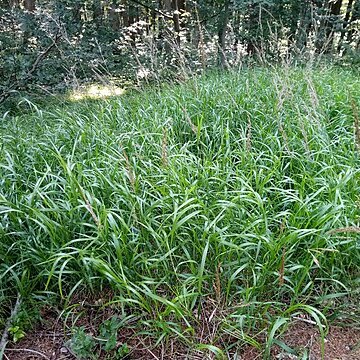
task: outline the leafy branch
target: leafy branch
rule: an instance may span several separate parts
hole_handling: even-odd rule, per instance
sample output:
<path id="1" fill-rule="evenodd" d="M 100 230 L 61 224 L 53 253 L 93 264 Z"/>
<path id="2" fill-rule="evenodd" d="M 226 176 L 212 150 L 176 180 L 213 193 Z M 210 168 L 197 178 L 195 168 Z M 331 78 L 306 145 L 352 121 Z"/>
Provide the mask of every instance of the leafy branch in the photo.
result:
<path id="1" fill-rule="evenodd" d="M 0 95 L 0 104 L 2 103 L 10 97 L 12 93 L 24 86 L 32 77 L 34 73 L 39 67 L 44 60 L 48 57 L 50 53 L 60 40 L 62 35 L 57 32 L 51 44 L 42 52 L 38 55 L 27 73 L 21 78 L 9 85 Z"/>

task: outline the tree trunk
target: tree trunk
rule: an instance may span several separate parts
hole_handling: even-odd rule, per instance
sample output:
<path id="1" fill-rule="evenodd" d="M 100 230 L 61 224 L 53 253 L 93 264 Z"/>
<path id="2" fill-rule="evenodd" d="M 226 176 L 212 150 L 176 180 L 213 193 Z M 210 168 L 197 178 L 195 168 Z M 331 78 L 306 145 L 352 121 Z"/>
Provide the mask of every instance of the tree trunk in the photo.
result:
<path id="1" fill-rule="evenodd" d="M 27 11 L 32 12 L 34 12 L 36 7 L 35 4 L 35 0 L 24 0 L 24 7 Z"/>
<path id="2" fill-rule="evenodd" d="M 247 35 L 247 51 L 248 55 L 252 55 L 255 54 L 257 47 L 257 35 L 256 33 L 259 26 L 258 15 L 257 7 L 260 5 L 253 3 L 251 3 L 248 8 L 248 17 L 247 26 L 246 26 L 248 34 Z"/>
<path id="3" fill-rule="evenodd" d="M 350 24 L 350 28 L 347 34 L 347 41 L 350 45 L 353 40 L 354 35 L 356 31 L 354 28 L 351 28 L 352 25 L 359 20 L 360 20 L 360 0 L 355 0 L 352 11 L 349 26 Z"/>
<path id="4" fill-rule="evenodd" d="M 127 0 L 123 0 L 121 1 L 122 11 L 122 23 L 123 27 L 128 27 L 129 25 L 129 11 L 128 7 Z"/>
<path id="5" fill-rule="evenodd" d="M 78 32 L 81 28 L 82 24 L 82 20 L 81 16 L 83 8 L 83 4 L 79 2 L 74 2 L 74 4 L 72 10 L 72 14 L 73 20 L 77 26 L 76 27 Z"/>
<path id="6" fill-rule="evenodd" d="M 336 31 L 337 26 L 340 20 L 340 13 L 342 4 L 342 0 L 336 0 L 330 4 L 330 8 L 329 17 L 327 21 L 326 22 L 326 30 L 325 47 L 324 51 L 328 53 L 333 49 L 334 38 L 334 34 Z"/>
<path id="7" fill-rule="evenodd" d="M 128 9 L 128 25 L 126 26 L 129 26 L 135 23 L 136 19 L 136 7 L 131 4 L 129 4 Z"/>
<path id="8" fill-rule="evenodd" d="M 349 0 L 347 6 L 345 16 L 343 22 L 342 29 L 339 41 L 338 48 L 338 52 L 340 52 L 342 47 L 344 38 L 346 33 L 346 29 L 348 26 L 352 8 L 354 0 Z"/>
<path id="9" fill-rule="evenodd" d="M 306 1 L 304 5 L 302 6 L 300 15 L 299 16 L 299 23 L 296 35 L 296 48 L 299 53 L 300 53 L 306 49 L 308 40 L 308 35 L 310 32 L 312 22 L 311 13 L 311 5 L 310 1 Z"/>
<path id="10" fill-rule="evenodd" d="M 172 2 L 173 14 L 173 18 L 175 37 L 175 41 L 176 45 L 180 48 L 180 29 L 181 31 L 180 24 L 180 19 L 179 0 L 173 0 Z"/>
<path id="11" fill-rule="evenodd" d="M 120 22 L 119 13 L 116 12 L 117 6 L 116 1 L 113 0 L 110 5 L 109 10 L 109 17 L 110 25 L 113 31 L 118 31 L 120 27 Z"/>
<path id="12" fill-rule="evenodd" d="M 326 33 L 327 33 L 326 29 L 328 20 L 327 18 L 329 15 L 330 10 L 327 5 L 327 0 L 312 0 L 313 12 L 314 19 L 312 19 L 315 27 L 315 47 L 316 53 L 320 54 L 320 53 L 324 51 L 326 46 Z"/>
<path id="13" fill-rule="evenodd" d="M 230 0 L 226 0 L 225 2 L 223 11 L 221 12 L 219 16 L 218 27 L 218 35 L 219 63 L 222 68 L 228 68 L 229 66 L 228 62 L 227 61 L 225 53 L 226 47 L 226 37 L 227 27 L 229 22 L 230 12 Z"/>
<path id="14" fill-rule="evenodd" d="M 27 12 L 29 13 L 25 14 L 27 20 L 24 24 L 23 41 L 23 45 L 25 48 L 28 44 L 28 39 L 32 36 L 33 32 L 33 28 L 35 25 L 34 21 L 35 21 L 34 17 L 34 13 L 36 9 L 35 0 L 24 0 L 24 7 Z"/>
<path id="15" fill-rule="evenodd" d="M 185 9 L 185 1 L 183 0 L 164 0 L 163 5 L 164 12 L 169 16 L 172 17 L 173 28 L 174 34 L 174 42 L 179 51 L 180 49 L 180 42 L 181 20 L 181 14 Z M 171 46 L 165 42 L 165 51 L 167 52 L 171 52 Z"/>

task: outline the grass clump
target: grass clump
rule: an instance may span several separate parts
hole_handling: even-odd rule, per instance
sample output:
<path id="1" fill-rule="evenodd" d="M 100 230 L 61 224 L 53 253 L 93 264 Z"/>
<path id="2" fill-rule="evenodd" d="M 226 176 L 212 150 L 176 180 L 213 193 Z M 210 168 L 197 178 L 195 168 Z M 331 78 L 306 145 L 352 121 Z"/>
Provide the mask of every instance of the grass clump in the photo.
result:
<path id="1" fill-rule="evenodd" d="M 359 240 L 360 162 L 354 130 L 354 108 L 360 106 L 360 81 L 356 74 L 346 69 L 255 69 L 219 75 L 214 74 L 195 79 L 186 83 L 100 101 L 77 101 L 54 107 L 33 108 L 30 113 L 14 117 L 5 116 L 0 124 L 1 143 L 0 148 L 0 283 L 1 315 L 5 318 L 18 292 L 27 303 L 60 300 L 65 310 L 74 295 L 87 291 L 95 293 L 111 287 L 113 294 L 111 303 L 120 313 L 135 316 L 142 331 L 163 342 L 174 336 L 195 348 L 221 356 L 246 343 L 262 348 L 261 339 L 266 340 L 264 350 L 268 357 L 278 334 L 295 315 L 307 313 L 322 330 L 327 318 L 336 317 L 348 301 L 357 295 L 359 287 Z M 205 318 L 212 330 L 200 336 L 198 331 Z"/>

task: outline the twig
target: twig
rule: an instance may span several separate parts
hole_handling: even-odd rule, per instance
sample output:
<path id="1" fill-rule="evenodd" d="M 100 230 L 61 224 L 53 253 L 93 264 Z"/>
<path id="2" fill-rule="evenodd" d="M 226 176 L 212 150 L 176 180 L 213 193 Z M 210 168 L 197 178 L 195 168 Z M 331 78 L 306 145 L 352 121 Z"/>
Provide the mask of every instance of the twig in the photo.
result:
<path id="1" fill-rule="evenodd" d="M 149 349 L 149 347 L 145 345 L 143 341 L 140 339 L 137 340 L 145 347 L 142 349 L 147 351 L 152 355 L 153 359 L 157 360 L 161 360 Z"/>
<path id="2" fill-rule="evenodd" d="M 7 349 L 7 351 L 22 352 L 28 352 L 38 355 L 47 360 L 50 360 L 50 358 L 44 354 L 38 351 L 30 349 L 24 348 L 20 348 L 18 349 Z"/>
<path id="3" fill-rule="evenodd" d="M 5 327 L 5 329 L 0 342 L 0 360 L 2 360 L 8 340 L 9 332 L 10 327 L 12 322 L 19 310 L 21 302 L 21 297 L 19 293 L 14 307 L 11 312 L 10 316 L 7 321 Z"/>
<path id="4" fill-rule="evenodd" d="M 322 324 L 318 324 L 318 323 L 312 320 L 308 319 L 295 316 L 293 316 L 293 319 L 307 323 L 313 325 L 319 326 L 319 325 L 324 329 L 326 326 Z"/>

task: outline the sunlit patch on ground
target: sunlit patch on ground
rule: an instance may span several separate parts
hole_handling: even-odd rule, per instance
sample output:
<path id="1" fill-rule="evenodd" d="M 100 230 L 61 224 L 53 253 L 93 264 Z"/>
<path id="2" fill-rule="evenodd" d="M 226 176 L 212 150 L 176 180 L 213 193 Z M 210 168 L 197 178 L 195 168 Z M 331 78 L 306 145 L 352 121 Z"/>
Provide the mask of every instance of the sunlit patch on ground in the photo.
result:
<path id="1" fill-rule="evenodd" d="M 110 86 L 112 85 L 106 86 L 97 84 L 93 84 L 85 87 L 82 87 L 72 92 L 69 96 L 70 100 L 76 101 L 85 99 L 89 98 L 92 99 L 100 99 L 110 97 L 124 95 L 125 89 L 115 86 Z"/>

